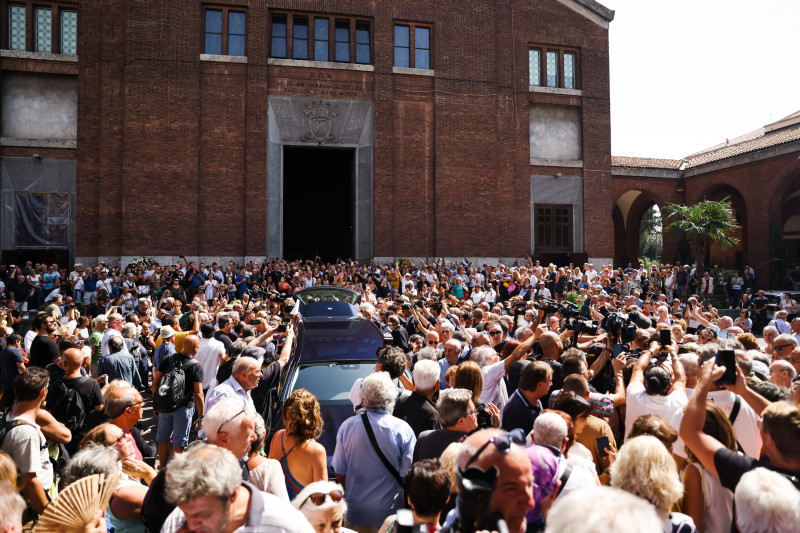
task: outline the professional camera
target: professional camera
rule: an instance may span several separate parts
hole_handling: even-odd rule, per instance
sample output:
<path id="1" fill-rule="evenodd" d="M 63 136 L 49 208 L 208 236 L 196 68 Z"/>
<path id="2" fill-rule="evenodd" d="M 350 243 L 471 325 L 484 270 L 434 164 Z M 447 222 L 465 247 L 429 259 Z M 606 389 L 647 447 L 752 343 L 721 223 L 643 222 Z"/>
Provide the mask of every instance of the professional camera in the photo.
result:
<path id="1" fill-rule="evenodd" d="M 539 310 L 544 310 L 546 316 L 554 314 L 559 311 L 559 304 L 554 300 L 546 298 L 541 298 L 536 302 L 534 303 L 534 307 Z"/>
<path id="2" fill-rule="evenodd" d="M 587 334 L 591 336 L 597 335 L 599 326 L 596 321 L 582 320 L 575 318 L 571 318 L 565 323 L 564 329 L 573 331 L 575 335 Z"/>
<path id="3" fill-rule="evenodd" d="M 627 314 L 615 312 L 609 312 L 606 307 L 601 307 L 600 311 L 604 316 L 600 326 L 613 338 L 620 338 L 620 342 L 625 343 L 629 343 L 636 339 L 636 335 L 637 325 L 631 321 Z"/>

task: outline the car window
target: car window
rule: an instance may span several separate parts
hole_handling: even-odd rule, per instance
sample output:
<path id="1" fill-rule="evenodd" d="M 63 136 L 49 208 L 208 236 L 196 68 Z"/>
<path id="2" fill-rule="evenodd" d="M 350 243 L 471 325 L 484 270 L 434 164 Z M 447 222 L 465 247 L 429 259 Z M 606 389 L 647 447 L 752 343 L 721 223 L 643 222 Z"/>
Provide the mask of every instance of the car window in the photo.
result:
<path id="1" fill-rule="evenodd" d="M 290 390 L 307 389 L 317 397 L 321 404 L 336 402 L 349 402 L 349 392 L 356 379 L 365 377 L 375 371 L 375 360 L 371 361 L 349 362 L 336 362 L 305 365 L 300 366 Z"/>
<path id="2" fill-rule="evenodd" d="M 304 290 L 295 294 L 296 299 L 303 305 L 315 302 L 322 301 L 345 302 L 352 305 L 357 305 L 360 301 L 360 294 L 354 291 L 335 287 L 315 287 L 315 288 Z"/>

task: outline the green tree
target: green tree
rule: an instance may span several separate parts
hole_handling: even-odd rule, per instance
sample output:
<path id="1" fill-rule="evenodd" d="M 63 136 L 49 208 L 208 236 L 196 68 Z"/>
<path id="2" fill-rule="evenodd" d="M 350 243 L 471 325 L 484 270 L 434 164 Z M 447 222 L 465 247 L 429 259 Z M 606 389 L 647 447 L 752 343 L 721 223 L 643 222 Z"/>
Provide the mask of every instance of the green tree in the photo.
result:
<path id="1" fill-rule="evenodd" d="M 645 211 L 640 226 L 640 253 L 642 257 L 661 261 L 662 256 L 662 249 L 663 245 L 662 238 L 662 224 L 661 213 L 655 204 Z"/>
<path id="2" fill-rule="evenodd" d="M 662 214 L 669 223 L 666 227 L 666 231 L 683 234 L 689 244 L 696 266 L 696 277 L 699 283 L 704 271 L 704 262 L 712 243 L 717 243 L 723 250 L 738 244 L 738 239 L 730 235 L 739 228 L 727 196 L 719 201 L 706 200 L 692 205 L 669 204 L 664 207 Z"/>

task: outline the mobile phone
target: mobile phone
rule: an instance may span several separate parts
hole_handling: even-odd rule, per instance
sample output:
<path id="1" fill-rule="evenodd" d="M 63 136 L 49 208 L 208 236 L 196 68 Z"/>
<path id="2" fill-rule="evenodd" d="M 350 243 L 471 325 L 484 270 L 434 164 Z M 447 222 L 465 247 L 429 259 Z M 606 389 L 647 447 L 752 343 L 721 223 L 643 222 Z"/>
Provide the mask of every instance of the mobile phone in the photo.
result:
<path id="1" fill-rule="evenodd" d="M 660 343 L 662 347 L 665 347 L 671 345 L 671 331 L 668 329 L 664 329 L 660 330 Z"/>
<path id="2" fill-rule="evenodd" d="M 716 364 L 719 366 L 725 366 L 725 373 L 715 382 L 718 386 L 735 384 L 736 380 L 736 363 L 734 350 L 718 350 L 716 358 Z"/>
<path id="3" fill-rule="evenodd" d="M 601 457 L 605 457 L 609 455 L 605 448 L 610 448 L 610 444 L 608 436 L 601 436 L 596 438 L 600 458 Z"/>
<path id="4" fill-rule="evenodd" d="M 620 343 L 616 343 L 613 345 L 613 349 L 614 357 L 617 357 L 623 350 L 623 345 Z"/>
<path id="5" fill-rule="evenodd" d="M 282 323 L 278 325 L 278 330 L 276 330 L 280 333 L 282 333 L 286 331 L 287 325 L 286 323 Z"/>

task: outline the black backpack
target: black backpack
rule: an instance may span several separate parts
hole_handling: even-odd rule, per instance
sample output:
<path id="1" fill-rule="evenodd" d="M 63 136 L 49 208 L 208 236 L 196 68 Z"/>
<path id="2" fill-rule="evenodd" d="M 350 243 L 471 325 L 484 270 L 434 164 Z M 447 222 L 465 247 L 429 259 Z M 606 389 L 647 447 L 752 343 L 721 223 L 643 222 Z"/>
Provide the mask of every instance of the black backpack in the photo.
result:
<path id="1" fill-rule="evenodd" d="M 161 377 L 156 395 L 154 398 L 154 409 L 159 412 L 164 413 L 170 413 L 187 404 L 190 398 L 186 393 L 186 377 L 184 369 L 192 366 L 198 362 L 193 359 L 191 359 L 184 364 L 177 359 L 175 354 L 171 356 L 173 359 L 173 367 Z"/>
<path id="2" fill-rule="evenodd" d="M 78 434 L 85 424 L 87 415 L 83 400 L 77 389 L 77 388 L 90 379 L 83 375 L 76 383 L 74 388 L 70 388 L 64 383 L 63 378 L 51 383 L 47 398 L 47 407 L 54 418 L 65 425 L 74 435 Z"/>

